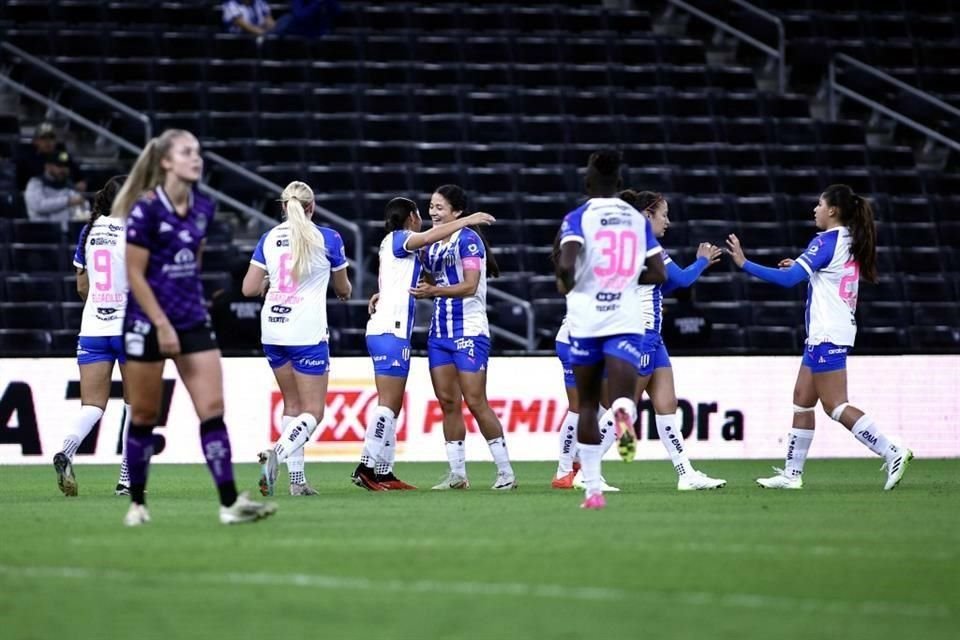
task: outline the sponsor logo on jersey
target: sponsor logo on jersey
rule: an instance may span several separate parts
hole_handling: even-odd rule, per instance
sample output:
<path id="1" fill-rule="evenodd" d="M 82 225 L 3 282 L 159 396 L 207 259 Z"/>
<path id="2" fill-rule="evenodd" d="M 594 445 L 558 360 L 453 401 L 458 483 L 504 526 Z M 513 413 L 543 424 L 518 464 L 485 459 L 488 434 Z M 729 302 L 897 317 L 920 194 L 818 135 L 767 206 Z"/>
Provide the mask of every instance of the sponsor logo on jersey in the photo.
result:
<path id="1" fill-rule="evenodd" d="M 287 314 L 291 312 L 292 308 L 287 306 L 279 305 L 274 305 L 270 307 L 270 312 L 276 314 Z"/>

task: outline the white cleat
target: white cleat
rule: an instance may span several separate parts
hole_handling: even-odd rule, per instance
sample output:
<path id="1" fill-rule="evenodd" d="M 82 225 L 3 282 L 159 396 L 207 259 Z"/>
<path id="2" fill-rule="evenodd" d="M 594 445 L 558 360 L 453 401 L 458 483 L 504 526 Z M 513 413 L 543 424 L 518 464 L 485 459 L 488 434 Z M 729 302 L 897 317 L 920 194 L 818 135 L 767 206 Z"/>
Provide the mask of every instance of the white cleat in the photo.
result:
<path id="1" fill-rule="evenodd" d="M 431 488 L 433 490 L 464 490 L 469 489 L 470 485 L 468 479 L 464 476 L 450 472 L 446 478 L 436 485 Z"/>
<path id="2" fill-rule="evenodd" d="M 276 504 L 271 502 L 261 503 L 250 500 L 247 492 L 242 492 L 232 506 L 227 507 L 221 506 L 219 510 L 219 519 L 221 523 L 226 525 L 254 522 L 272 515 L 276 512 L 277 508 Z"/>
<path id="3" fill-rule="evenodd" d="M 788 476 L 784 470 L 776 467 L 773 467 L 777 474 L 768 478 L 760 478 L 756 480 L 757 484 L 762 488 L 777 489 L 801 489 L 803 485 L 802 475 L 792 476 Z"/>
<path id="4" fill-rule="evenodd" d="M 726 480 L 722 479 L 712 478 L 700 471 L 692 470 L 678 478 L 677 489 L 681 491 L 711 490 L 721 488 L 726 485 Z"/>
<path id="5" fill-rule="evenodd" d="M 258 461 L 261 466 L 261 472 L 258 484 L 262 496 L 274 496 L 276 480 L 278 475 L 278 460 L 276 452 L 272 449 L 268 449 L 258 453 Z"/>
<path id="6" fill-rule="evenodd" d="M 490 489 L 501 491 L 509 491 L 518 488 L 518 484 L 515 475 L 512 473 L 502 473 L 498 472 L 494 483 Z"/>
<path id="7" fill-rule="evenodd" d="M 583 480 L 582 470 L 578 470 L 575 475 L 573 481 L 573 487 L 582 490 L 586 489 L 584 478 Z M 611 493 L 620 492 L 619 488 L 610 485 L 606 483 L 605 479 L 601 476 L 601 481 L 600 490 L 605 493 Z"/>
<path id="8" fill-rule="evenodd" d="M 901 480 L 909 463 L 913 458 L 913 454 L 911 450 L 906 448 L 897 448 L 896 451 L 886 458 L 886 461 L 881 468 L 887 470 L 887 479 L 884 488 L 885 491 L 890 491 L 897 487 Z"/>
<path id="9" fill-rule="evenodd" d="M 134 527 L 143 525 L 149 523 L 151 520 L 149 513 L 145 505 L 140 505 L 132 502 L 123 520 L 124 525 L 128 527 Z"/>
<path id="10" fill-rule="evenodd" d="M 315 496 L 320 494 L 307 483 L 300 484 L 294 483 L 289 484 L 289 491 L 291 496 Z"/>

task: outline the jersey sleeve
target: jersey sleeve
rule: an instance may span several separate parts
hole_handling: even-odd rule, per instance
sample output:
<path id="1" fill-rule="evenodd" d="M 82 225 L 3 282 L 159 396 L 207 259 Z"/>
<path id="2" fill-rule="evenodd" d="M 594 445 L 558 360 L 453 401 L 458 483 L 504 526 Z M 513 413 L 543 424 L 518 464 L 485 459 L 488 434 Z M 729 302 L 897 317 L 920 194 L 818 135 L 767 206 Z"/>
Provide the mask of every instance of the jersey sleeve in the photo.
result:
<path id="1" fill-rule="evenodd" d="M 78 269 L 86 269 L 86 264 L 85 246 L 83 240 L 90 226 L 89 222 L 81 229 L 78 240 L 73 260 L 73 265 Z"/>
<path id="2" fill-rule="evenodd" d="M 480 236 L 470 229 L 465 229 L 460 234 L 457 240 L 457 249 L 464 271 L 471 270 L 478 271 L 482 269 L 482 264 L 485 257 L 485 248 Z"/>
<path id="3" fill-rule="evenodd" d="M 582 227 L 582 216 L 588 205 L 584 205 L 566 215 L 563 220 L 560 230 L 560 244 L 561 246 L 569 242 L 576 242 L 582 245 L 585 243 L 585 239 Z"/>
<path id="4" fill-rule="evenodd" d="M 331 264 L 331 271 L 338 271 L 347 267 L 347 261 L 345 253 L 345 247 L 341 236 L 337 231 L 327 228 L 321 228 L 320 231 L 324 238 L 327 257 Z"/>
<path id="5" fill-rule="evenodd" d="M 250 259 L 250 263 L 261 268 L 265 271 L 267 270 L 265 254 L 264 253 L 264 247 L 266 238 L 269 232 L 262 235 L 257 244 Z"/>
<path id="6" fill-rule="evenodd" d="M 129 213 L 126 231 L 127 243 L 142 247 L 150 250 L 156 241 L 156 221 L 150 210 L 148 204 L 143 201 L 137 201 Z"/>
<path id="7" fill-rule="evenodd" d="M 810 276 L 816 271 L 824 268 L 829 265 L 833 258 L 836 247 L 838 232 L 832 232 L 830 233 L 820 233 L 811 241 L 804 252 L 797 258 L 796 262 L 801 265 Z"/>
<path id="8" fill-rule="evenodd" d="M 648 258 L 662 252 L 662 247 L 657 240 L 652 228 L 649 218 L 644 217 L 645 221 L 646 251 L 645 256 Z"/>
<path id="9" fill-rule="evenodd" d="M 392 247 L 393 255 L 398 258 L 406 258 L 414 253 L 407 248 L 406 243 L 412 234 L 412 232 L 408 230 L 393 231 L 392 240 Z"/>

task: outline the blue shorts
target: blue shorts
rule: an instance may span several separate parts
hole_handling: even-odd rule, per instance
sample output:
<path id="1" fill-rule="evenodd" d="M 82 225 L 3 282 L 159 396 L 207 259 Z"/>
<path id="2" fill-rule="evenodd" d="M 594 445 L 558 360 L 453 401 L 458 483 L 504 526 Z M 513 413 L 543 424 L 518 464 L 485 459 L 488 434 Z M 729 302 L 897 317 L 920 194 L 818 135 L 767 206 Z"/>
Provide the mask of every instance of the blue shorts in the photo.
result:
<path id="1" fill-rule="evenodd" d="M 329 347 L 327 342 L 323 342 L 310 346 L 262 345 L 264 353 L 272 369 L 280 368 L 290 362 L 296 372 L 311 375 L 326 375 L 329 371 Z"/>
<path id="2" fill-rule="evenodd" d="M 627 362 L 632 365 L 635 369 L 639 369 L 641 361 L 643 344 L 643 334 L 620 334 L 593 338 L 570 338 L 570 363 L 574 366 L 592 365 L 604 360 L 607 355 Z"/>
<path id="3" fill-rule="evenodd" d="M 390 334 L 366 336 L 367 351 L 373 360 L 375 375 L 382 375 L 405 378 L 409 375 L 411 349 L 409 341 Z"/>
<path id="4" fill-rule="evenodd" d="M 822 373 L 845 369 L 847 356 L 850 349 L 850 346 L 843 346 L 825 342 L 817 345 L 806 345 L 802 360 L 802 365 L 810 368 L 813 373 Z"/>
<path id="5" fill-rule="evenodd" d="M 643 376 L 651 376 L 657 368 L 670 368 L 672 365 L 661 334 L 657 332 L 646 332 L 643 337 L 643 346 L 641 360 L 641 365 L 637 370 L 638 375 Z"/>
<path id="6" fill-rule="evenodd" d="M 116 361 L 122 364 L 126 364 L 126 359 L 123 336 L 79 336 L 77 347 L 77 360 L 79 365 L 91 364 L 98 362 L 112 362 Z"/>
<path id="7" fill-rule="evenodd" d="M 565 387 L 570 388 L 576 387 L 575 378 L 570 360 L 570 344 L 556 341 L 556 354 L 562 364 Z"/>
<path id="8" fill-rule="evenodd" d="M 487 336 L 467 336 L 459 338 L 440 338 L 430 337 L 427 344 L 428 352 L 428 361 L 430 369 L 446 365 L 453 364 L 459 372 L 477 372 L 485 369 L 489 358 L 490 342 Z"/>

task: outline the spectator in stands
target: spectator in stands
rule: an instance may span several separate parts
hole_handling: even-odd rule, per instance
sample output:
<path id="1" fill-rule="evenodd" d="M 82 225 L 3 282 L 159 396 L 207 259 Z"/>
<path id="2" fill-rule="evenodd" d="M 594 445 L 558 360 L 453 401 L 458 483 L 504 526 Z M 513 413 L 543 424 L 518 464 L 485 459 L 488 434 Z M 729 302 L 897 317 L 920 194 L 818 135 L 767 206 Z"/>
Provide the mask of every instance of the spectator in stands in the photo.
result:
<path id="1" fill-rule="evenodd" d="M 318 38 L 330 32 L 335 18 L 341 11 L 340 0 L 292 0 L 290 4 L 290 12 L 280 17 L 277 21 L 272 33 L 278 36 L 297 36 L 307 38 Z"/>
<path id="2" fill-rule="evenodd" d="M 226 350 L 241 350 L 260 351 L 260 333 L 262 300 L 258 298 L 249 298 L 242 294 L 242 282 L 249 264 L 245 258 L 236 262 L 231 270 L 231 281 L 229 287 L 213 293 L 212 298 L 211 316 L 219 344 Z"/>
<path id="3" fill-rule="evenodd" d="M 70 169 L 71 159 L 69 153 L 65 151 L 51 153 L 45 160 L 42 175 L 37 175 L 28 181 L 24 196 L 28 216 L 31 220 L 61 222 L 64 226 L 73 217 L 75 212 L 79 214 L 85 213 L 86 198 L 78 192 L 70 178 Z"/>
<path id="4" fill-rule="evenodd" d="M 223 22 L 225 27 L 229 32 L 238 34 L 245 33 L 257 36 L 261 36 L 272 31 L 276 25 L 271 13 L 270 5 L 264 0 L 229 0 L 223 3 Z"/>
<path id="5" fill-rule="evenodd" d="M 43 122 L 36 129 L 31 144 L 20 149 L 16 164 L 16 182 L 18 191 L 26 189 L 28 181 L 32 178 L 43 174 L 46 158 L 55 152 L 62 152 L 67 150 L 63 142 L 58 141 L 56 130 L 53 124 L 49 122 Z M 70 158 L 70 174 L 74 182 L 75 189 L 80 192 L 86 192 L 87 185 L 78 165 Z"/>
<path id="6" fill-rule="evenodd" d="M 669 313 L 664 313 L 663 332 L 664 342 L 675 345 L 681 349 L 701 348 L 710 346 L 712 323 L 695 303 L 693 289 L 689 288 L 677 288 L 676 293 L 677 303 L 669 309 Z"/>

